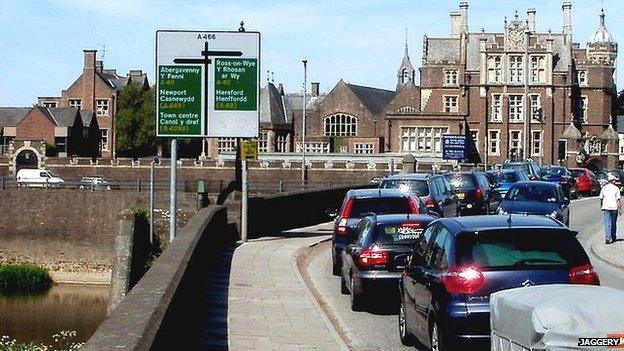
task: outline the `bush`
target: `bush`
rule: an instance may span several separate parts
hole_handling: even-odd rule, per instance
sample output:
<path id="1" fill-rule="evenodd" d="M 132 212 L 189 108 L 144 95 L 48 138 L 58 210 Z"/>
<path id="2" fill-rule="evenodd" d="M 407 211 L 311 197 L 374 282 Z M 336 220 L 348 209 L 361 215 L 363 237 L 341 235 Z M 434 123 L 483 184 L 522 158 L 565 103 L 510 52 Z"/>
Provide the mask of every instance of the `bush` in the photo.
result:
<path id="1" fill-rule="evenodd" d="M 14 339 L 8 336 L 0 336 L 0 351 L 52 351 L 50 350 L 59 351 L 77 351 L 81 349 L 84 344 L 75 342 L 76 335 L 76 331 L 62 331 L 59 333 L 51 336 L 55 343 L 48 345 L 41 343 L 30 342 L 26 343 L 21 343 Z"/>
<path id="2" fill-rule="evenodd" d="M 27 293 L 38 293 L 46 291 L 52 285 L 52 279 L 47 269 L 35 265 L 25 264 L 0 264 L 0 293 L 4 294 Z"/>
<path id="3" fill-rule="evenodd" d="M 161 241 L 158 235 L 153 235 L 153 243 L 150 243 L 149 236 L 149 210 L 142 207 L 134 208 L 134 232 L 130 278 L 130 287 L 133 287 L 141 278 L 159 256 L 162 252 Z"/>

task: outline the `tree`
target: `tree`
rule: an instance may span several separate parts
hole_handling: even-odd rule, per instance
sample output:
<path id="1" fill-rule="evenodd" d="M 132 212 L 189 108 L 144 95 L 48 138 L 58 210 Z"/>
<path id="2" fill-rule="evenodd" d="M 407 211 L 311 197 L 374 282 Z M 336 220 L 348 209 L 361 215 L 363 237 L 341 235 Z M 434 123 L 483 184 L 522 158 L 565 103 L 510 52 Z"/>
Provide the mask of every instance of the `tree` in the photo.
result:
<path id="1" fill-rule="evenodd" d="M 119 95 L 119 110 L 116 118 L 117 154 L 121 156 L 129 156 L 135 158 L 143 156 L 149 156 L 155 154 L 158 143 L 155 133 L 155 98 L 153 89 L 143 89 L 142 84 L 129 84 L 122 89 Z"/>

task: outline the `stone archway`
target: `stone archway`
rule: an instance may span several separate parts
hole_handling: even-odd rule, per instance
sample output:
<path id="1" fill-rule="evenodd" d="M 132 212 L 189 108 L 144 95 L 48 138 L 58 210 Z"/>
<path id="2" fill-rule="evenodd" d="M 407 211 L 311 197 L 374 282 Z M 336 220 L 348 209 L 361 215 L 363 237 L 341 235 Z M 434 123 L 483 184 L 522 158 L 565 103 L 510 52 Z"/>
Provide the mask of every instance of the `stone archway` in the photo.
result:
<path id="1" fill-rule="evenodd" d="M 39 163 L 41 159 L 41 155 L 39 153 L 35 148 L 31 147 L 22 147 L 17 150 L 14 155 L 14 165 L 15 175 L 21 169 L 35 169 L 39 168 Z"/>

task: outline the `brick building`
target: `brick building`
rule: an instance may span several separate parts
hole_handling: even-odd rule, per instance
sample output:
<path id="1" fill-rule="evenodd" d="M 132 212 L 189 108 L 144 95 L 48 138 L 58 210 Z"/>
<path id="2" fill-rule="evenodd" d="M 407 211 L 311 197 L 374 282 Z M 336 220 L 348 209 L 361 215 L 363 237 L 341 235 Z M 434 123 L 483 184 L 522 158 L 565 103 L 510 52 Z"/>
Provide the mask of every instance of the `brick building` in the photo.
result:
<path id="1" fill-rule="evenodd" d="M 562 6 L 563 25 L 561 32 L 536 32 L 536 9 L 528 9 L 526 20 L 520 20 L 517 14 L 512 21 L 504 20 L 503 32 L 469 32 L 468 2 L 460 2 L 459 11 L 451 13 L 451 36 L 439 38 L 423 37 L 423 58 L 420 70 L 420 84 L 416 85 L 416 71 L 412 65 L 406 44 L 404 57 L 397 73 L 397 89 L 392 91 L 352 85 L 340 80 L 327 96 L 308 107 L 306 148 L 310 152 L 374 153 L 380 152 L 411 153 L 418 158 L 441 158 L 441 139 L 443 134 L 462 134 L 466 119 L 483 161 L 488 165 L 499 164 L 511 157 L 539 160 L 546 164 L 564 163 L 570 166 L 585 166 L 593 168 L 616 167 L 618 158 L 617 135 L 613 128 L 616 93 L 614 75 L 617 46 L 606 26 L 604 12 L 600 13 L 598 28 L 584 48 L 574 41 L 571 18 L 572 5 L 566 1 Z M 293 117 L 296 145 L 300 145 L 300 118 Z"/>
<path id="2" fill-rule="evenodd" d="M 117 111 L 118 95 L 122 88 L 128 84 L 137 83 L 149 89 L 148 77 L 140 70 L 132 70 L 125 76 L 118 75 L 115 69 L 104 69 L 102 61 L 96 59 L 97 50 L 84 50 L 84 64 L 82 74 L 66 90 L 62 90 L 60 97 L 38 97 L 38 106 L 54 108 L 59 107 L 72 107 L 94 111 L 97 118 L 97 123 L 100 129 L 100 152 L 102 157 L 115 157 L 115 118 Z"/>

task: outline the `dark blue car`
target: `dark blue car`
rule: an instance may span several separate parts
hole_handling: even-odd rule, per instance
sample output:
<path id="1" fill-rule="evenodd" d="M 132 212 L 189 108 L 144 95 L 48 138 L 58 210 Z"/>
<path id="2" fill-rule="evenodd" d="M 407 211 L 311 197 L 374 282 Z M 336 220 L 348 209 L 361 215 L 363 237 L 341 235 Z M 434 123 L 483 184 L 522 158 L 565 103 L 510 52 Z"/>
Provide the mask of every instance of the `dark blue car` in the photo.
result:
<path id="1" fill-rule="evenodd" d="M 419 241 L 400 281 L 401 306 L 399 311 L 399 330 L 401 341 L 406 345 L 412 345 L 417 340 L 426 346 L 438 351 L 490 349 L 490 294 L 501 290 L 531 285 L 550 284 L 600 284 L 599 279 L 586 253 L 571 230 L 558 221 L 546 217 L 512 215 L 508 216 L 480 216 L 438 219 L 429 225 Z"/>
<path id="2" fill-rule="evenodd" d="M 342 267 L 342 251 L 350 244 L 354 242 L 357 237 L 355 233 L 355 229 L 360 219 L 371 214 L 424 214 L 428 213 L 428 209 L 417 196 L 405 194 L 397 189 L 358 189 L 356 190 L 349 190 L 346 194 L 341 207 L 334 220 L 334 231 L 332 237 L 332 266 L 334 275 L 339 275 Z"/>
<path id="3" fill-rule="evenodd" d="M 571 199 L 577 197 L 576 180 L 570 171 L 566 167 L 560 166 L 551 166 L 542 168 L 542 180 L 556 183 L 560 184 L 566 196 Z"/>
<path id="4" fill-rule="evenodd" d="M 519 181 L 528 181 L 530 180 L 527 174 L 523 171 L 519 169 L 503 169 L 501 170 L 491 170 L 486 172 L 486 174 L 494 186 L 495 190 L 504 198 L 510 187 L 515 183 Z"/>
<path id="5" fill-rule="evenodd" d="M 559 184 L 542 181 L 530 181 L 528 182 L 518 182 L 513 185 L 508 192 L 500 205 L 498 213 L 503 215 L 512 213 L 517 214 L 549 216 L 562 222 L 566 225 L 569 225 L 570 215 L 570 211 L 569 207 L 570 201 L 564 194 L 562 188 Z"/>
<path id="6" fill-rule="evenodd" d="M 351 308 L 356 311 L 362 309 L 373 295 L 381 296 L 381 300 L 387 300 L 388 295 L 396 297 L 398 290 L 398 282 L 407 263 L 407 257 L 411 254 L 415 244 L 428 224 L 438 218 L 428 215 L 389 215 L 371 216 L 364 218 L 359 222 L 356 230 L 357 240 L 343 251 L 342 257 L 341 293 L 350 295 Z"/>

